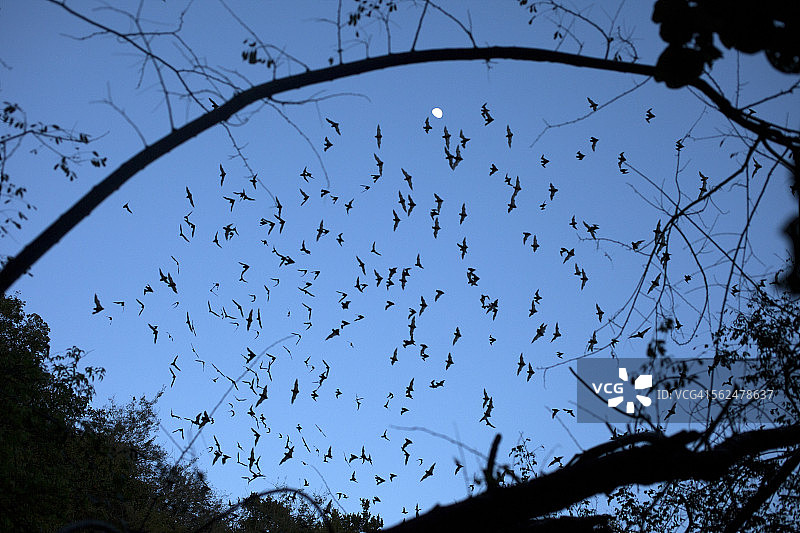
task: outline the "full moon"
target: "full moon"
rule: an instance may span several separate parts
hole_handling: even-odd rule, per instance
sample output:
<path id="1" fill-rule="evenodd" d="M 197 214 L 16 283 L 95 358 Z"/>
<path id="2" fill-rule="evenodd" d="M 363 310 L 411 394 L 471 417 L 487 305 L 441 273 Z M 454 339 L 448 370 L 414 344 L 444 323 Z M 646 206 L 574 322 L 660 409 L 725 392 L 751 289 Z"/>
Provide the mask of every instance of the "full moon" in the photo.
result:
<path id="1" fill-rule="evenodd" d="M 438 119 L 442 118 L 443 114 L 443 111 L 438 107 L 434 107 L 431 112 L 434 117 Z"/>

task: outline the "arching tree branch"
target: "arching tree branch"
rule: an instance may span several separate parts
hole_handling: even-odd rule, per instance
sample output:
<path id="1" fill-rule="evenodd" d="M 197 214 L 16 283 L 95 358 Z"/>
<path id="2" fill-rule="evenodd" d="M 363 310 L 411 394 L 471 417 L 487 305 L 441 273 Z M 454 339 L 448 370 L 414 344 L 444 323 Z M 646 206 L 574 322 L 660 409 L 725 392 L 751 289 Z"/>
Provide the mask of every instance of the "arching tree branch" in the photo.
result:
<path id="1" fill-rule="evenodd" d="M 167 153 L 217 124 L 222 123 L 252 103 L 288 91 L 389 68 L 430 62 L 505 59 L 536 62 L 548 62 L 585 68 L 647 76 L 653 76 L 656 70 L 653 66 L 609 60 L 535 48 L 515 47 L 486 47 L 482 48 L 456 48 L 415 51 L 387 55 L 311 71 L 261 84 L 237 94 L 224 104 L 204 114 L 140 151 L 93 188 L 18 254 L 9 260 L 0 273 L 0 292 L 4 293 L 39 259 L 103 201 L 136 174 Z M 730 119 L 765 138 L 786 146 L 796 145 L 798 141 L 765 122 L 745 116 L 705 82 L 697 80 L 693 85 L 707 96 Z"/>

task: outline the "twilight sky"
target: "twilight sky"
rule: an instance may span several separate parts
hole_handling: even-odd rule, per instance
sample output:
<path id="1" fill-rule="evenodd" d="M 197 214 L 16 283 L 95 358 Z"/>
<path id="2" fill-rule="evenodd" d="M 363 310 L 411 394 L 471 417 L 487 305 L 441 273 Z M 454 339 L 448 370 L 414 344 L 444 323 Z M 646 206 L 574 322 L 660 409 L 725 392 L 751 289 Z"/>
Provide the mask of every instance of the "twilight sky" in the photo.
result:
<path id="1" fill-rule="evenodd" d="M 656 259 L 645 272 L 657 223 L 699 195 L 702 172 L 711 188 L 744 162 L 743 134 L 689 90 L 674 90 L 640 77 L 547 64 L 499 60 L 426 64 L 392 69 L 301 89 L 252 107 L 158 160 L 120 189 L 47 254 L 12 288 L 49 323 L 54 352 L 76 345 L 88 351 L 85 362 L 108 369 L 97 389 L 97 404 L 164 392 L 158 406 L 165 431 L 158 438 L 177 458 L 198 430 L 189 421 L 206 410 L 213 418 L 187 451 L 231 499 L 276 486 L 301 487 L 331 497 L 347 511 L 359 510 L 359 498 L 381 499 L 371 508 L 391 525 L 413 511 L 464 498 L 483 469 L 493 435 L 503 433 L 499 462 L 510 463 L 509 449 L 526 437 L 543 473 L 555 456 L 569 457 L 608 438 L 604 425 L 580 424 L 562 409 L 575 409 L 575 359 L 581 357 L 610 358 L 612 350 L 620 357 L 640 357 L 664 316 L 677 317 L 684 327 L 668 336 L 667 347 L 676 356 L 699 356 L 718 322 L 731 264 L 707 236 L 727 252 L 734 250 L 754 199 L 764 190 L 737 263 L 754 279 L 771 278 L 788 256 L 780 230 L 793 212 L 787 174 L 756 153 L 764 167 L 721 193 L 672 236 L 667 272 Z M 242 52 L 269 44 L 279 78 L 305 70 L 284 53 L 313 68 L 327 67 L 337 48 L 337 2 L 144 2 L 141 20 L 155 54 L 182 70 L 193 99 L 168 67 L 159 69 L 170 98 L 167 106 L 157 70 L 134 47 L 106 35 L 49 1 L 6 2 L 0 8 L 0 99 L 22 107 L 28 119 L 87 133 L 107 166 L 75 165 L 79 178 L 71 181 L 53 167 L 61 156 L 33 139 L 25 139 L 3 168 L 38 210 L 0 242 L 0 253 L 12 256 L 101 179 L 143 147 L 178 127 L 243 88 L 272 79 L 270 68 L 242 61 Z M 592 27 L 556 12 L 540 10 L 536 21 L 516 2 L 443 2 L 440 6 L 472 28 L 476 45 L 519 45 L 573 52 L 602 56 L 605 43 Z M 740 57 L 727 50 L 711 76 L 740 108 L 789 86 L 793 80 L 772 70 L 761 55 Z M 641 63 L 654 64 L 663 47 L 646 2 L 625 2 L 615 13 L 577 1 L 575 8 L 615 36 L 632 37 Z M 388 35 L 379 20 L 341 31 L 345 62 L 386 53 Z M 420 30 L 415 49 L 470 46 L 470 39 L 454 21 L 431 7 Z M 401 2 L 389 18 L 392 52 L 410 49 L 424 2 Z M 136 13 L 136 2 L 73 4 L 79 13 L 124 33 L 138 31 L 121 9 Z M 797 95 L 753 106 L 758 116 L 796 126 Z M 444 128 L 464 159 L 452 170 L 445 153 Z M 212 465 L 215 436 L 231 461 Z M 247 465 L 252 447 L 263 477 L 247 481 L 258 468 Z M 729 310 L 743 306 L 742 293 L 725 301 Z M 484 420 L 486 394 L 491 398 L 490 427 Z M 737 272 L 730 283 L 748 290 Z M 353 10 L 356 2 L 343 2 L 343 16 Z M 598 342 L 591 355 L 586 346 L 594 334 Z M 95 294 L 104 308 L 95 315 Z M 70 156 L 73 146 L 55 147 Z M 420 480 L 435 462 L 433 476 Z"/>

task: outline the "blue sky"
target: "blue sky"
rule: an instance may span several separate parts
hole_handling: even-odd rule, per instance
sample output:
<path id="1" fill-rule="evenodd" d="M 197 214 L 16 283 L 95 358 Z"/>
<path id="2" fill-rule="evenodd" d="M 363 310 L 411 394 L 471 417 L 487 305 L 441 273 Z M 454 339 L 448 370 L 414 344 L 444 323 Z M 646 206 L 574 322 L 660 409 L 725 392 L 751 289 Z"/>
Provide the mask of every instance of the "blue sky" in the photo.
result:
<path id="1" fill-rule="evenodd" d="M 521 436 L 529 437 L 543 471 L 554 456 L 569 456 L 608 438 L 604 426 L 580 424 L 551 408 L 574 408 L 576 385 L 566 362 L 585 355 L 588 340 L 596 330 L 600 348 L 619 336 L 618 356 L 642 356 L 649 338 L 628 339 L 632 333 L 657 326 L 653 298 L 643 290 L 633 311 L 630 305 L 652 244 L 652 230 L 681 188 L 684 204 L 699 193 L 699 171 L 717 183 L 743 162 L 743 146 L 728 123 L 688 90 L 674 91 L 637 77 L 548 64 L 496 61 L 425 64 L 373 73 L 280 95 L 276 99 L 303 105 L 253 106 L 237 117 L 230 130 L 258 178 L 256 188 L 224 129 L 215 128 L 160 159 L 127 183 L 38 262 L 13 288 L 49 323 L 54 351 L 76 345 L 88 351 L 87 363 L 108 369 L 98 388 L 98 404 L 113 396 L 119 402 L 167 389 L 158 404 L 164 426 L 181 446 L 194 434 L 189 423 L 169 416 L 171 412 L 190 419 L 215 406 L 231 384 L 211 366 L 236 379 L 244 372 L 246 349 L 275 356 L 270 374 L 253 366 L 269 396 L 260 406 L 270 433 L 246 414 L 258 397 L 243 382 L 227 396 L 191 449 L 215 487 L 233 498 L 280 484 L 349 495 L 337 503 L 354 512 L 360 498 L 381 498 L 372 510 L 393 524 L 409 512 L 462 499 L 486 461 L 442 438 L 398 427 L 420 427 L 439 432 L 486 454 L 496 432 L 502 433 L 501 463 Z M 151 143 L 169 132 L 168 111 L 154 71 L 133 49 L 107 37 L 75 40 L 94 31 L 50 2 L 7 3 L 0 9 L 1 97 L 24 108 L 29 120 L 55 123 L 99 138 L 90 146 L 109 159 L 105 170 L 83 165 L 72 183 L 52 170 L 54 154 L 30 141 L 6 162 L 6 171 L 38 208 L 21 230 L 0 241 L 1 253 L 11 256 L 102 178 L 143 146 L 121 109 Z M 704 294 L 697 264 L 676 235 L 668 273 L 675 289 L 662 294 L 685 327 L 668 344 L 676 355 L 698 355 L 716 325 L 729 268 L 697 230 L 683 224 L 712 284 L 710 310 L 701 315 Z M 334 2 L 227 3 L 261 39 L 319 69 L 335 54 Z M 269 80 L 269 71 L 240 61 L 248 34 L 219 2 L 190 5 L 181 35 L 200 61 L 244 86 Z M 554 47 L 552 14 L 542 13 L 532 25 L 517 3 L 443 3 L 461 20 L 471 20 L 477 44 Z M 779 231 L 793 211 L 784 171 L 772 175 L 751 226 L 744 270 L 759 280 L 783 265 L 787 246 Z M 775 73 L 761 57 L 727 54 L 711 74 L 740 106 L 788 86 L 793 80 Z M 728 188 L 694 220 L 731 250 L 746 220 L 746 190 L 740 186 Z M 644 3 L 627 3 L 619 10 L 619 31 L 633 34 L 641 62 L 653 64 L 663 46 Z M 424 21 L 416 49 L 470 45 L 463 31 L 434 9 Z M 391 23 L 392 51 L 409 49 L 421 5 L 401 4 Z M 224 452 L 247 463 L 255 428 L 263 435 L 255 450 L 264 477 L 248 484 L 246 466 L 211 464 L 215 435 Z M 151 31 L 173 29 L 184 3 L 147 4 L 142 16 Z M 757 106 L 758 116 L 796 125 L 797 96 Z M 443 154 L 443 127 L 447 127 L 453 152 L 461 130 L 469 139 L 459 166 L 451 171 Z M 90 3 L 75 8 L 122 31 L 132 29 L 120 14 Z M 200 100 L 224 101 L 233 91 L 189 76 Z M 172 118 L 178 126 L 201 113 L 196 104 L 173 95 Z M 369 55 L 386 53 L 386 35 L 377 23 L 359 33 L 370 38 Z M 568 30 L 586 39 L 583 53 L 594 56 L 602 43 L 578 23 Z M 173 42 L 164 37 L 153 44 L 168 60 L 187 66 Z M 346 62 L 365 57 L 350 28 L 344 34 Z M 492 428 L 481 422 L 484 389 L 493 398 Z M 259 223 L 262 218 L 277 222 L 274 196 L 282 203 L 283 231 Z M 516 372 L 520 354 L 537 371 L 529 382 Z M 503 182 L 505 175 L 521 184 L 514 211 L 506 210 L 513 189 Z M 499 302 L 496 320 L 481 308 L 481 294 Z M 415 345 L 405 348 L 411 307 L 416 313 Z M 578 4 L 582 12 L 609 26 L 606 12 Z M 432 230 L 435 195 L 442 198 L 437 239 Z M 326 363 L 331 367 L 315 401 L 310 395 Z M 769 168 L 766 164 L 749 185 L 759 192 Z M 410 216 L 403 212 L 397 193 L 417 203 Z M 261 315 L 261 327 L 245 328 L 250 309 Z M 177 294 L 159 280 L 159 268 L 175 280 Z M 345 460 L 363 448 L 373 464 Z M 301 72 L 301 67 L 280 63 L 278 76 Z M 177 457 L 181 451 L 164 433 L 158 438 Z M 533 318 L 528 311 L 537 289 L 542 299 Z M 574 274 L 576 263 L 588 274 L 585 288 Z M 537 236 L 537 252 L 523 240 L 524 231 Z M 495 121 L 485 126 L 480 107 L 485 103 Z M 377 155 L 384 163 L 382 176 L 373 183 Z M 468 267 L 481 277 L 476 287 L 467 283 Z M 630 171 L 622 175 L 617 159 L 623 151 Z M 239 233 L 225 241 L 223 227 L 231 223 Z M 547 324 L 545 337 L 530 343 L 539 325 Z M 179 371 L 172 387 L 170 365 L 176 355 Z M 296 262 L 282 267 L 273 248 Z M 279 466 L 287 445 L 294 448 L 293 458 Z M 412 438 L 407 466 L 400 446 Z M 575 53 L 577 45 L 567 38 L 560 50 Z M 629 249 L 636 240 L 645 240 L 641 254 Z M 105 310 L 92 315 L 96 293 Z M 399 280 L 404 268 L 410 269 L 405 290 Z M 583 227 L 598 224 L 597 241 Z M 463 260 L 458 246 L 465 238 L 469 249 Z M 576 250 L 565 264 L 560 248 Z M 444 110 L 441 120 L 430 115 L 433 106 Z M 379 124 L 383 138 L 379 149 L 374 137 Z M 329 233 L 316 240 L 321 220 Z M 602 322 L 595 316 L 596 304 L 606 312 Z M 435 462 L 434 477 L 419 481 Z M 413 189 L 405 182 L 402 169 L 412 175 Z M 392 266 L 396 285 L 385 287 Z M 602 105 L 592 114 L 587 97 Z M 413 377 L 413 400 L 404 394 Z M 562 336 L 550 343 L 557 322 Z M 541 134 L 546 124 L 566 124 Z M 301 392 L 291 403 L 295 379 Z M 159 326 L 157 343 L 148 324 Z M 591 357 L 610 357 L 607 347 Z M 376 288 L 374 269 L 385 279 Z M 192 238 L 185 216 L 197 227 Z M 650 267 L 645 285 L 659 272 Z M 166 74 L 172 92 L 181 88 Z M 220 187 L 220 164 L 228 174 Z M 325 119 L 339 123 L 339 136 Z M 454 476 L 456 458 L 465 468 Z M 99 102 L 111 98 L 119 110 Z M 469 216 L 459 224 L 462 204 Z M 393 210 L 401 220 L 393 232 Z M 514 133 L 509 149 L 505 127 Z M 448 352 L 455 364 L 445 371 Z M 329 446 L 334 459 L 322 461 Z M 323 152 L 325 136 L 334 144 Z"/>

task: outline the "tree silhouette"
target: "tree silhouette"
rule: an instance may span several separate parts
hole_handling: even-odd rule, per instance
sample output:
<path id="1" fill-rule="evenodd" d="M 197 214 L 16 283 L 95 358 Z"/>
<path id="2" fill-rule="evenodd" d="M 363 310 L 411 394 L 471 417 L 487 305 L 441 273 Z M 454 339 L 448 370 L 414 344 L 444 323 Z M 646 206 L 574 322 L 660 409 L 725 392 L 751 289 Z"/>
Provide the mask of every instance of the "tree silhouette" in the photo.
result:
<path id="1" fill-rule="evenodd" d="M 0 299 L 0 372 L 5 384 L 0 400 L 5 415 L 1 426 L 3 459 L 0 465 L 3 515 L 0 523 L 5 531 L 61 530 L 68 531 L 120 531 L 133 529 L 136 523 L 146 523 L 149 531 L 326 531 L 315 508 L 303 503 L 297 506 L 293 493 L 261 498 L 255 494 L 245 499 L 239 516 L 223 515 L 222 499 L 208 485 L 205 474 L 192 461 L 174 464 L 164 448 L 154 442 L 160 422 L 154 409 L 157 399 L 135 398 L 122 407 L 112 402 L 101 408 L 91 408 L 95 381 L 103 378 L 103 369 L 80 364 L 85 352 L 75 347 L 62 354 L 50 352 L 48 326 L 38 315 L 24 312 L 24 302 L 15 296 Z M 361 513 L 341 514 L 333 508 L 330 520 L 339 532 L 375 531 L 382 524 L 368 513 L 368 506 Z"/>
<path id="2" fill-rule="evenodd" d="M 795 445 L 779 453 L 760 454 L 750 453 L 735 462 L 723 473 L 708 479 L 706 483 L 678 481 L 674 478 L 649 490 L 644 502 L 640 502 L 629 488 L 621 489 L 611 495 L 621 512 L 615 517 L 621 530 L 640 528 L 644 531 L 662 531 L 685 527 L 689 530 L 747 531 L 752 530 L 790 531 L 797 529 L 797 500 L 791 495 L 798 483 L 796 468 L 800 459 Z M 731 324 L 726 326 L 717 339 L 717 363 L 722 366 L 747 360 L 750 369 L 743 381 L 746 387 L 770 386 L 783 392 L 783 401 L 774 412 L 776 423 L 790 431 L 796 431 L 798 420 L 798 396 L 797 329 L 800 312 L 796 299 L 785 296 L 774 300 L 762 293 L 754 296 L 747 306 L 747 310 L 739 313 Z M 755 408 L 753 401 L 729 404 L 726 418 L 719 425 L 730 425 L 735 433 L 740 431 L 748 411 Z M 743 438 L 745 433 L 737 433 L 736 439 Z M 756 440 L 758 431 L 749 433 Z M 705 467 L 714 462 L 704 462 Z"/>
<path id="3" fill-rule="evenodd" d="M 186 455 L 200 435 L 222 418 L 216 409 L 229 400 L 232 414 L 241 417 L 246 413 L 230 397 L 253 395 L 250 411 L 255 434 L 268 426 L 256 409 L 279 393 L 287 396 L 288 406 L 330 392 L 323 384 L 332 370 L 327 360 L 314 353 L 303 363 L 316 380 L 284 376 L 290 384 L 273 385 L 272 364 L 278 357 L 270 350 L 280 345 L 292 356 L 290 338 L 299 344 L 324 331 L 319 340 L 331 346 L 345 346 L 355 322 L 369 316 L 357 298 L 372 286 L 373 269 L 377 287 L 385 287 L 388 295 L 379 302 L 382 311 L 405 306 L 407 298 L 400 301 L 395 285 L 405 288 L 409 277 L 424 270 L 420 255 L 398 266 L 378 264 L 387 253 L 380 240 L 363 249 L 355 246 L 357 263 L 337 268 L 352 270 L 354 279 L 335 287 L 341 296 L 333 309 L 341 314 L 325 311 L 321 320 L 314 316 L 314 324 L 325 323 L 312 329 L 312 303 L 332 294 L 334 287 L 316 281 L 321 267 L 297 258 L 315 255 L 326 243 L 346 249 L 350 235 L 336 228 L 338 220 L 331 221 L 335 209 L 349 214 L 353 204 L 332 186 L 320 151 L 335 153 L 340 136 L 347 132 L 347 122 L 341 117 L 328 117 L 323 142 L 314 143 L 284 110 L 292 104 L 320 105 L 327 97 L 315 95 L 298 101 L 279 100 L 287 92 L 382 70 L 433 62 L 480 61 L 490 67 L 501 59 L 530 63 L 553 63 L 577 68 L 642 77 L 642 84 L 652 77 L 669 87 L 691 92 L 702 99 L 708 108 L 728 120 L 729 129 L 719 135 L 719 155 L 725 142 L 737 145 L 730 155 L 736 166 L 725 176 L 707 177 L 702 170 L 692 182 L 694 189 L 688 193 L 684 168 L 688 165 L 684 142 L 695 139 L 692 128 L 675 143 L 675 188 L 619 153 L 617 165 L 620 174 L 633 173 L 655 192 L 651 197 L 636 188 L 636 192 L 660 217 L 651 227 L 644 223 L 637 231 L 648 234 L 646 239 L 636 240 L 606 233 L 592 220 L 571 217 L 576 246 L 568 244 L 560 250 L 558 262 L 575 271 L 577 290 L 581 291 L 596 278 L 587 274 L 580 247 L 601 249 L 611 261 L 625 253 L 641 259 L 639 278 L 627 301 L 613 309 L 603 309 L 595 302 L 598 324 L 587 333 L 586 349 L 560 360 L 531 365 L 531 355 L 521 356 L 517 376 L 540 374 L 572 361 L 603 352 L 616 356 L 615 348 L 620 339 L 644 339 L 648 331 L 653 337 L 647 352 L 655 361 L 667 360 L 668 341 L 682 347 L 702 340 L 701 326 L 708 325 L 710 351 L 718 365 L 739 357 L 739 349 L 725 344 L 745 338 L 744 345 L 757 338 L 756 353 L 762 354 L 762 366 L 752 372 L 753 385 L 780 378 L 789 403 L 795 396 L 792 383 L 797 369 L 789 363 L 797 345 L 785 344 L 775 351 L 780 324 L 791 324 L 798 312 L 791 300 L 769 297 L 772 285 L 784 285 L 795 291 L 800 287 L 797 262 L 800 237 L 797 218 L 786 229 L 793 242 L 795 259 L 783 281 L 770 265 L 763 272 L 752 266 L 756 260 L 750 247 L 751 227 L 769 182 L 786 170 L 796 175 L 796 156 L 800 147 L 798 131 L 778 121 L 759 118 L 756 108 L 789 100 L 797 82 L 744 106 L 737 94 L 725 94 L 713 76 L 713 67 L 723 54 L 712 45 L 715 32 L 724 45 L 749 53 L 764 50 L 771 64 L 783 72 L 796 73 L 797 50 L 790 36 L 797 25 L 797 14 L 792 9 L 754 11 L 759 30 L 751 43 L 742 28 L 755 17 L 723 18 L 711 8 L 713 3 L 661 0 L 654 5 L 653 20 L 661 25 L 661 34 L 668 45 L 655 65 L 640 64 L 634 37 L 624 32 L 624 25 L 613 16 L 607 29 L 579 9 L 551 1 L 533 2 L 519 1 L 519 13 L 530 18 L 529 24 L 553 29 L 552 49 L 517 46 L 478 46 L 471 22 L 434 2 L 338 2 L 335 17 L 319 19 L 318 24 L 331 26 L 337 35 L 334 55 L 314 58 L 324 66 L 312 68 L 279 45 L 265 42 L 247 21 L 221 2 L 247 36 L 241 49 L 232 52 L 244 66 L 272 76 L 270 81 L 252 84 L 246 76 L 227 67 L 211 67 L 181 38 L 187 10 L 179 14 L 175 30 L 151 30 L 148 18 L 139 11 L 130 13 L 114 7 L 105 7 L 108 19 L 96 13 L 89 15 L 63 2 L 48 0 L 54 7 L 91 28 L 84 40 L 110 37 L 141 56 L 141 77 L 152 81 L 159 92 L 170 130 L 152 143 L 137 124 L 111 97 L 105 102 L 131 124 L 142 141 L 143 148 L 109 174 L 43 232 L 6 263 L 0 275 L 0 287 L 5 292 L 51 248 L 119 188 L 150 165 L 209 129 L 220 128 L 229 139 L 234 161 L 246 171 L 249 178 L 233 187 L 246 187 L 223 195 L 231 216 L 217 226 L 209 247 L 238 250 L 239 241 L 262 242 L 273 271 L 243 256 L 234 260 L 236 288 L 215 283 L 206 302 L 191 301 L 180 274 L 181 262 L 173 255 L 176 269 L 159 267 L 160 281 L 153 281 L 136 300 L 151 319 L 147 333 L 158 348 L 177 334 L 173 322 L 157 322 L 150 312 L 156 305 L 181 307 L 180 325 L 189 329 L 187 335 L 197 336 L 194 323 L 198 314 L 208 314 L 236 328 L 240 334 L 258 336 L 270 329 L 261 326 L 262 301 L 269 301 L 271 289 L 277 294 L 280 279 L 287 280 L 284 267 L 300 267 L 301 274 L 287 283 L 298 282 L 295 304 L 285 314 L 293 320 L 280 323 L 293 333 L 262 351 L 246 348 L 242 373 L 214 359 L 213 382 L 228 385 L 228 390 L 214 409 L 174 416 L 190 432 L 197 431 L 182 447 Z M 482 476 L 475 476 L 473 485 L 486 485 L 486 492 L 448 506 L 438 507 L 391 529 L 402 530 L 500 528 L 506 530 L 611 527 L 625 529 L 636 525 L 655 528 L 668 509 L 677 512 L 682 524 L 695 528 L 722 527 L 759 527 L 768 523 L 776 527 L 791 527 L 788 517 L 794 505 L 786 495 L 795 481 L 793 471 L 797 461 L 794 451 L 799 438 L 795 413 L 787 403 L 783 412 L 771 417 L 772 428 L 753 429 L 742 422 L 746 411 L 737 411 L 741 406 L 731 406 L 727 419 L 708 418 L 704 431 L 684 431 L 668 436 L 661 425 L 645 417 L 636 417 L 625 433 L 584 452 L 550 474 L 534 475 L 530 466 L 521 476 L 510 467 L 496 465 L 497 444 L 490 453 Z M 281 204 L 274 185 L 254 165 L 247 145 L 237 127 L 254 120 L 253 108 L 270 107 L 308 142 L 319 164 L 298 167 L 301 201 Z M 468 143 L 488 142 L 493 134 L 512 150 L 518 150 L 524 138 L 516 123 L 493 124 L 492 103 L 488 101 L 475 116 L 476 123 L 466 123 L 462 131 L 435 131 L 445 140 L 444 153 L 449 169 L 454 173 L 470 164 Z M 412 192 L 419 201 L 421 188 L 427 194 L 418 170 L 386 159 L 387 173 L 403 170 L 399 203 L 393 204 L 393 231 L 411 224 Z M 316 509 L 305 507 L 293 515 L 285 499 L 241 500 L 244 522 L 261 523 L 271 520 L 262 513 L 283 513 L 285 519 L 304 521 L 309 530 L 322 526 L 311 517 Z M 145 493 L 144 499 L 159 517 L 137 514 L 138 527 L 158 528 L 175 518 L 175 498 L 189 503 L 197 495 L 198 485 L 189 479 L 188 496 Z M 423 312 L 448 291 L 419 295 L 419 303 L 409 303 L 407 338 L 396 340 L 405 349 L 419 349 L 423 363 L 430 355 L 424 342 L 431 331 L 415 334 L 415 327 L 425 328 Z M 312 217 L 325 219 L 308 223 L 306 239 L 287 252 L 281 237 L 285 222 L 305 219 L 300 210 L 320 185 L 319 203 L 326 202 Z M 524 193 L 534 187 L 518 177 L 514 181 L 512 164 L 497 168 L 492 161 L 488 177 L 504 182 L 499 186 L 507 195 L 509 215 L 523 203 Z M 483 271 L 463 262 L 468 287 L 480 286 L 481 313 L 493 322 L 507 302 L 481 291 L 493 292 Z M 733 237 L 715 228 L 714 218 L 725 212 L 726 192 L 745 190 L 744 225 L 738 225 Z M 462 47 L 417 49 L 417 43 L 433 29 L 431 20 L 435 13 L 440 23 L 454 26 L 468 44 Z M 253 452 L 249 461 L 245 457 L 248 451 L 240 442 L 241 456 L 229 443 L 217 443 L 208 450 L 221 465 L 235 456 L 249 483 L 264 476 Z M 19 105 L 8 103 L 5 123 L 29 133 L 25 136 L 4 137 L 0 142 L 4 151 L 3 166 L 9 158 L 8 146 L 47 134 L 43 127 L 19 117 Z M 430 211 L 433 239 L 480 216 L 478 209 L 463 201 L 457 223 L 446 224 L 441 198 L 435 192 L 436 203 Z M 592 496 L 610 493 L 619 512 L 615 518 L 588 511 L 576 517 L 562 514 Z M 269 196 L 272 213 L 259 212 L 259 238 L 237 218 L 256 194 Z M 547 124 L 537 141 L 560 128 L 580 123 L 636 90 L 636 86 L 608 100 L 598 102 L 589 97 L 586 114 L 559 124 Z M 304 445 L 309 456 L 323 457 L 324 449 L 312 451 L 298 426 L 297 435 L 280 434 L 285 445 L 281 462 L 296 460 Z M 94 293 L 95 314 L 117 320 L 127 305 L 137 313 L 133 295 L 118 301 L 122 309 L 118 314 L 103 294 Z M 555 320 L 529 325 L 536 333 L 532 342 L 555 342 L 567 328 L 562 317 L 561 329 Z M 363 188 L 371 194 L 385 182 L 381 148 L 381 128 L 378 124 L 374 157 L 377 171 Z M 445 386 L 442 376 L 434 376 L 429 385 L 420 378 L 403 384 L 407 400 Z M 694 272 L 683 274 L 684 281 L 703 279 L 700 289 L 686 288 L 676 270 L 677 250 L 694 265 Z M 725 314 L 752 294 L 757 310 L 731 324 Z M 433 353 L 452 340 L 453 352 L 465 344 L 462 335 L 474 342 L 473 332 L 456 328 L 446 343 L 429 341 Z M 472 234 L 465 231 L 457 241 L 461 261 L 474 257 Z M 180 223 L 180 239 L 189 245 L 195 237 L 195 223 L 190 220 L 191 211 Z M 175 357 L 169 367 L 171 386 L 184 375 L 187 359 Z M 493 397 L 484 388 L 483 423 L 492 428 Z M 370 522 L 368 499 L 365 504 L 363 520 L 351 514 L 351 527 L 377 527 L 377 522 Z M 643 497 L 625 488 L 632 484 L 649 484 L 666 482 Z M 522 243 L 535 254 L 543 235 L 525 231 Z M 593 135 L 589 144 L 581 145 L 574 159 L 581 161 L 595 150 L 598 140 Z M 394 22 L 400 10 L 413 14 L 415 24 L 399 29 Z M 550 183 L 549 194 L 538 209 L 543 212 L 564 185 Z M 713 493 L 714 482 L 726 488 L 729 499 L 703 497 L 704 492 Z M 255 279 L 267 281 L 257 295 L 240 287 Z M 61 157 L 62 171 L 73 179 L 71 164 L 79 164 L 83 158 L 72 159 Z M 85 145 L 93 136 L 67 134 L 61 140 Z M 422 482 L 433 475 L 433 463 L 420 460 Z M 97 152 L 88 157 L 94 167 L 103 168 L 107 161 Z M 230 163 L 223 161 L 218 170 L 221 189 L 224 185 Z M 2 193 L 15 201 L 21 188 L 7 184 Z M 375 56 L 369 52 L 379 37 L 385 44 L 385 53 Z M 349 461 L 373 462 L 362 446 L 361 457 L 351 451 Z M 534 162 L 545 169 L 550 162 L 545 155 L 534 154 Z M 179 120 L 177 102 L 183 102 L 188 111 L 184 123 Z M 529 318 L 537 313 L 539 289 L 533 297 Z M 398 32 L 410 46 L 397 53 Z M 194 352 L 204 371 L 213 362 Z M 184 528 L 199 527 L 196 512 L 192 521 L 179 523 Z M 196 198 L 186 186 L 187 201 L 194 211 Z M 778 510 L 772 518 L 760 510 L 766 505 Z M 418 136 L 427 135 L 432 127 L 427 120 Z M 19 215 L 6 221 L 17 227 L 24 218 Z M 644 116 L 647 124 L 656 117 L 651 107 Z M 354 409 L 361 409 L 363 399 L 356 392 Z M 556 252 L 564 243 L 540 245 Z M 751 482 L 762 486 L 750 492 L 745 485 Z M 677 317 L 680 313 L 690 332 L 686 333 Z M 148 297 L 151 292 L 160 293 L 156 304 Z M 397 363 L 399 353 L 395 348 L 390 365 Z M 347 514 L 329 510 L 325 515 L 334 517 Z M 489 331 L 489 347 L 498 341 Z M 165 467 L 167 459 L 162 455 L 156 463 Z M 454 208 L 449 195 L 445 200 L 447 209 Z M 449 352 L 445 370 L 454 364 Z M 730 512 L 714 514 L 716 508 L 726 508 Z M 561 462 L 562 457 L 554 457 L 550 467 Z M 336 270 L 337 265 L 327 265 L 325 272 Z M 535 213 L 535 205 L 528 203 L 527 211 Z M 214 514 L 204 507 L 204 519 Z M 296 327 L 307 323 L 306 334 Z M 779 503 L 772 500 L 774 494 L 782 495 Z M 428 200 L 417 212 L 429 209 Z M 592 42 L 583 33 L 598 37 Z M 124 23 L 111 23 L 116 16 Z M 402 390 L 395 389 L 396 396 L 402 397 Z M 357 483 L 355 470 L 350 481 Z M 165 295 L 179 301 L 167 302 Z M 553 421 L 560 409 L 553 409 Z M 4 183 L 11 179 L 3 172 Z M 489 128 L 496 126 L 501 136 Z M 425 258 L 428 267 L 433 258 Z M 513 481 L 502 478 L 516 476 Z M 376 199 L 374 205 L 384 206 Z"/>

